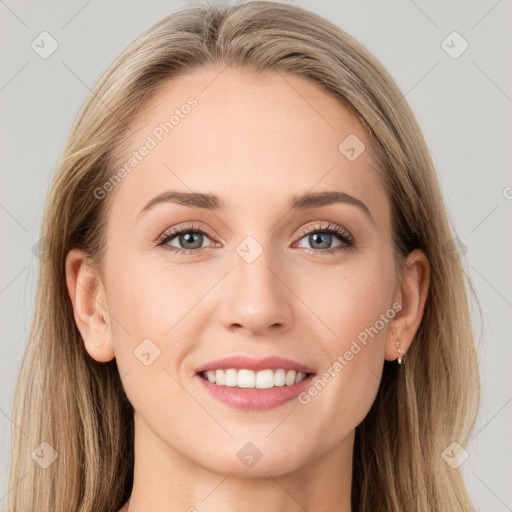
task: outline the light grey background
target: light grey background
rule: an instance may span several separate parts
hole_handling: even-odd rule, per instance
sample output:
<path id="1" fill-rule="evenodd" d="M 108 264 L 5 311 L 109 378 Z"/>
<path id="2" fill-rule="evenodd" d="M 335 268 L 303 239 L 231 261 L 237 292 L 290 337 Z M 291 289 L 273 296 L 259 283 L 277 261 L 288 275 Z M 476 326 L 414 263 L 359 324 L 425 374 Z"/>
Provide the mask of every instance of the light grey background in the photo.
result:
<path id="1" fill-rule="evenodd" d="M 482 378 L 482 404 L 477 425 L 468 447 L 469 457 L 461 466 L 478 511 L 501 512 L 512 510 L 512 335 L 511 224 L 512 196 L 511 119 L 512 103 L 511 26 L 512 2 L 504 0 L 449 1 L 405 0 L 375 2 L 370 0 L 314 1 L 294 0 L 295 4 L 315 11 L 346 30 L 368 48 L 391 73 L 413 108 L 433 155 L 445 198 L 462 246 L 463 261 L 475 285 L 484 313 L 483 326 L 475 319 Z M 31 250 L 38 240 L 41 215 L 50 179 L 61 154 L 72 122 L 89 89 L 111 62 L 137 35 L 175 8 L 192 2 L 99 0 L 56 2 L 0 0 L 1 73 L 0 82 L 1 130 L 2 145 L 0 203 L 1 248 L 0 287 L 1 344 L 0 365 L 0 510 L 6 505 L 9 441 L 11 404 L 15 381 L 28 335 L 37 280 L 38 259 Z M 43 30 L 49 32 L 59 45 L 53 54 L 44 60 L 30 46 Z M 456 59 L 449 56 L 441 43 L 455 30 L 468 42 L 469 48 Z M 452 38 L 445 43 L 457 50 L 462 42 Z"/>

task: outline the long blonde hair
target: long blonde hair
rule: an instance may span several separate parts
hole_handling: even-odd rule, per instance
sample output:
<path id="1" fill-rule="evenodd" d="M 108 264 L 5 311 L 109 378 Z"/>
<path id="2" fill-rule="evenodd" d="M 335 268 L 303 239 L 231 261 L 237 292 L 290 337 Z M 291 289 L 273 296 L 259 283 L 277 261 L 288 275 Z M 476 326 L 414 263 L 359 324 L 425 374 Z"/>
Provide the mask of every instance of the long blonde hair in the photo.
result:
<path id="1" fill-rule="evenodd" d="M 168 15 L 133 42 L 100 78 L 75 120 L 46 203 L 40 234 L 46 255 L 40 264 L 35 310 L 15 392 L 8 505 L 10 511 L 75 511 L 82 512 L 117 511 L 129 497 L 133 481 L 133 408 L 126 397 L 115 361 L 100 363 L 88 356 L 76 325 L 65 279 L 65 257 L 72 248 L 80 248 L 99 266 L 105 247 L 104 229 L 109 202 L 95 198 L 94 190 L 106 183 L 114 172 L 115 153 L 125 140 L 130 124 L 157 89 L 183 72 L 217 63 L 255 71 L 274 71 L 311 78 L 335 96 L 357 116 L 368 131 L 376 172 L 390 200 L 397 275 L 403 275 L 405 256 L 416 247 L 424 250 L 431 264 L 431 282 L 424 315 L 403 367 L 386 360 L 381 386 L 369 414 L 357 428 L 353 462 L 352 511 L 468 511 L 473 509 L 459 468 L 451 468 L 440 455 L 454 441 L 465 447 L 476 420 L 480 396 L 479 375 L 466 283 L 474 295 L 473 287 L 456 251 L 455 232 L 448 217 L 431 157 L 412 111 L 387 71 L 365 48 L 337 26 L 300 7 L 275 2 L 251 1 L 232 5 L 196 5 Z M 38 456 L 48 463 L 38 465 Z"/>

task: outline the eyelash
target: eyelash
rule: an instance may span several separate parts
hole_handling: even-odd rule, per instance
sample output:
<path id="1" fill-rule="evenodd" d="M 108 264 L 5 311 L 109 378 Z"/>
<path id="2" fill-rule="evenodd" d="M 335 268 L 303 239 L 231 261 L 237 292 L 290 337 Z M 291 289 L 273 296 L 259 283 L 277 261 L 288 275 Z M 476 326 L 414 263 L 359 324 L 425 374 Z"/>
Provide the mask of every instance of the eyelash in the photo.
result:
<path id="1" fill-rule="evenodd" d="M 300 236 L 299 241 L 305 236 L 314 233 L 324 233 L 336 235 L 343 244 L 330 249 L 317 249 L 301 248 L 313 256 L 326 255 L 332 255 L 342 251 L 353 249 L 355 248 L 355 242 L 352 236 L 349 232 L 337 225 L 330 223 L 324 227 L 317 225 L 302 229 L 299 233 Z M 205 247 L 194 249 L 183 249 L 165 245 L 180 234 L 191 232 L 205 235 L 214 242 L 214 238 L 210 232 L 193 223 L 168 230 L 162 235 L 157 243 L 158 246 L 175 253 L 186 255 L 196 255 L 209 247 Z"/>

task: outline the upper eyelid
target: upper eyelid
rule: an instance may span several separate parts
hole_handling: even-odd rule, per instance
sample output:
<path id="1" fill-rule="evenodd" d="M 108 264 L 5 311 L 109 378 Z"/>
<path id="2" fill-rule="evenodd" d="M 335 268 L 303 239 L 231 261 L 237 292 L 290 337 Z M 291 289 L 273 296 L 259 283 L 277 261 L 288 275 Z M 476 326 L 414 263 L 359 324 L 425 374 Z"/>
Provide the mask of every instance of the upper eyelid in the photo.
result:
<path id="1" fill-rule="evenodd" d="M 157 241 L 159 243 L 169 237 L 169 236 L 181 234 L 183 232 L 193 232 L 198 231 L 203 232 L 211 239 L 215 238 L 210 230 L 201 225 L 196 225 L 192 222 L 193 223 L 182 225 L 184 226 L 178 226 L 167 229 L 163 234 L 158 237 Z"/>
<path id="2" fill-rule="evenodd" d="M 301 235 L 305 236 L 310 233 L 314 232 L 331 231 L 340 231 L 343 233 L 333 233 L 340 235 L 344 234 L 348 238 L 353 239 L 351 232 L 344 227 L 334 223 L 325 221 L 328 224 L 324 225 L 322 224 L 314 225 L 310 225 L 305 228 L 301 228 L 297 235 Z"/>

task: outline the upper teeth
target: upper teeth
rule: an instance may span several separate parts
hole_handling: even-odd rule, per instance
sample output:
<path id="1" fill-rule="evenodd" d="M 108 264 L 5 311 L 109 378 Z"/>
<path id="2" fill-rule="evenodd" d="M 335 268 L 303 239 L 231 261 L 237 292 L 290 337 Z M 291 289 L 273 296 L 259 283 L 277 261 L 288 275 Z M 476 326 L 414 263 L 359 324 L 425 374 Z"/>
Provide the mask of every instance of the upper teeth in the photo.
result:
<path id="1" fill-rule="evenodd" d="M 276 386 L 293 385 L 305 379 L 308 374 L 301 372 L 297 372 L 293 370 L 278 369 L 278 370 L 267 369 L 256 372 L 248 369 L 225 369 L 227 370 L 218 369 L 216 370 L 210 370 L 203 372 L 209 382 L 221 385 L 243 388 L 252 388 L 267 389 Z"/>

